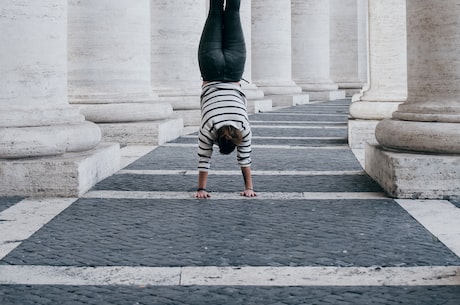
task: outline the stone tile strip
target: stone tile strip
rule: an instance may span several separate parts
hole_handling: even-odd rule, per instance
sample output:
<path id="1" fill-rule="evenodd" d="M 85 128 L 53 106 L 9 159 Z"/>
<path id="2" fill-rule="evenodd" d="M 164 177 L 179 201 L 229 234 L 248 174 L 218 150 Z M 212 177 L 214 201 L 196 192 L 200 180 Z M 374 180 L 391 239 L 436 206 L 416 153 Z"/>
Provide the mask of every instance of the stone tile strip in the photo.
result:
<path id="1" fill-rule="evenodd" d="M 77 200 L 76 198 L 48 198 L 46 199 L 25 199 L 0 213 L 0 237 L 0 259 L 4 258 L 7 254 L 17 247 L 22 241 L 28 238 L 43 226 Z"/>
<path id="2" fill-rule="evenodd" d="M 180 267 L 132 267 L 126 266 L 104 267 L 76 267 L 32 266 L 0 266 L 0 284 L 51 285 L 74 285 L 76 286 L 85 285 L 153 285 L 157 286 L 166 285 L 171 286 L 180 284 Z"/>
<path id="3" fill-rule="evenodd" d="M 459 223 L 460 217 L 460 209 L 454 205 L 447 201 L 437 200 L 396 200 L 405 210 L 435 236 L 445 245 L 458 256 L 460 257 L 460 227 Z"/>
<path id="4" fill-rule="evenodd" d="M 355 199 L 367 199 L 367 200 L 388 198 L 384 193 L 360 192 L 345 192 L 341 193 L 325 192 L 308 192 L 298 193 L 276 192 L 257 192 L 258 196 L 253 198 L 245 198 L 248 200 L 265 200 L 269 199 L 274 200 L 300 200 L 309 199 L 314 200 Z M 131 191 L 90 191 L 83 196 L 83 198 L 87 198 L 100 199 L 104 198 L 115 199 L 188 199 L 193 198 L 194 193 L 186 192 L 153 192 Z M 245 199 L 237 193 L 229 193 L 211 192 L 212 200 Z"/>
<path id="5" fill-rule="evenodd" d="M 430 286 L 441 285 L 445 286 L 460 285 L 460 266 L 398 267 L 269 267 L 264 266 L 254 267 L 217 267 L 213 266 L 195 267 L 137 267 L 123 266 L 105 267 L 29 266 L 0 266 L 0 284 L 7 285 L 38 285 L 129 285 L 144 286 L 151 285 L 160 286 L 164 285 L 171 286 L 274 286 L 282 287 L 293 286 L 421 286 Z"/>
<path id="6" fill-rule="evenodd" d="M 228 267 L 183 267 L 181 281 L 181 285 L 226 285 L 237 286 L 241 285 L 248 286 L 329 286 L 400 286 L 443 285 L 460 285 L 460 266 L 444 267 L 432 266 L 428 267 L 409 267 L 405 268 L 397 267 L 387 268 L 373 267 L 253 267 L 232 268 Z"/>

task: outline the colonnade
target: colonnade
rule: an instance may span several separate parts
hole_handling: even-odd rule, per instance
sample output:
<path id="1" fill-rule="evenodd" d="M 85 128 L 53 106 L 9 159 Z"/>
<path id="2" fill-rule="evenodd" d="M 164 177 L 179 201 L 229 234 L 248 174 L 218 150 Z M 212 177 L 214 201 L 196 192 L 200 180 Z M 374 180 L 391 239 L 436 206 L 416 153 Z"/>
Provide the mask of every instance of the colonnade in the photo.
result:
<path id="1" fill-rule="evenodd" d="M 201 83 L 196 54 L 197 46 L 208 8 L 207 0 L 99 0 L 45 0 L 35 4 L 20 0 L 5 0 L 0 13 L 0 55 L 0 193 L 10 195 L 42 195 L 79 196 L 98 181 L 117 170 L 121 145 L 141 144 L 156 145 L 179 136 L 184 126 L 193 126 L 199 123 L 199 96 Z M 342 98 L 354 94 L 350 112 L 349 137 L 352 148 L 363 149 L 367 142 L 366 169 L 383 186 L 383 180 L 399 180 L 387 173 L 387 178 L 380 178 L 373 171 L 384 172 L 381 158 L 388 158 L 386 149 L 435 153 L 450 154 L 441 160 L 455 160 L 459 144 L 458 129 L 458 61 L 453 54 L 458 54 L 458 21 L 454 16 L 459 13 L 457 1 L 411 0 L 405 0 L 242 0 L 241 14 L 248 52 L 243 88 L 249 99 L 248 109 L 253 112 L 270 110 L 272 106 L 286 106 Z M 413 12 L 422 10 L 424 16 L 418 16 Z M 445 192 L 459 191 L 458 182 L 456 187 Z"/>
<path id="2" fill-rule="evenodd" d="M 440 199 L 460 196 L 460 60 L 458 54 L 460 54 L 460 3 L 456 0 L 437 1 L 433 0 L 407 0 L 407 98 L 390 117 L 379 122 L 376 127 L 376 139 L 379 145 L 367 145 L 365 154 L 366 170 L 392 196 L 400 198 L 435 198 Z"/>

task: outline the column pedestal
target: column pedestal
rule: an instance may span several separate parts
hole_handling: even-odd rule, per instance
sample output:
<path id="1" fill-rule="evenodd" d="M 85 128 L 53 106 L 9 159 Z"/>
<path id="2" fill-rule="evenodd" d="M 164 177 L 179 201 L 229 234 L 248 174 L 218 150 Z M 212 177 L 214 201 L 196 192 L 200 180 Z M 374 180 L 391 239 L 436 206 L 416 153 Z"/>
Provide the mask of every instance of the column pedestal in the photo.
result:
<path id="1" fill-rule="evenodd" d="M 451 197 L 458 197 L 460 194 L 460 155 L 434 155 L 407 153 L 385 150 L 381 146 L 367 144 L 365 150 L 366 155 L 365 162 L 365 168 L 367 173 L 378 183 L 382 186 L 389 196 L 396 198 L 415 199 L 448 199 Z"/>
<path id="2" fill-rule="evenodd" d="M 25 158 L 10 160 L 0 159 L 0 193 L 4 196 L 24 196 L 67 197 L 77 197 L 81 196 L 94 186 L 96 183 L 109 176 L 119 169 L 120 159 L 120 150 L 119 145 L 108 143 L 102 143 L 95 148 L 89 151 L 78 153 L 68 153 L 60 156 L 35 158 Z"/>

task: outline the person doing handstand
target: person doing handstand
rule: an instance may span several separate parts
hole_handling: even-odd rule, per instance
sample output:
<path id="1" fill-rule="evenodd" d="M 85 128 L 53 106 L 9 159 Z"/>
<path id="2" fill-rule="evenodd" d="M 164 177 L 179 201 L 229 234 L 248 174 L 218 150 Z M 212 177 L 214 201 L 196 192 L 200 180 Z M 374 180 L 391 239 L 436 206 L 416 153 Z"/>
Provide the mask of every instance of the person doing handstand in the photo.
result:
<path id="1" fill-rule="evenodd" d="M 243 74 L 246 57 L 246 51 L 244 37 L 239 13 L 240 5 L 240 0 L 226 0 L 224 8 L 224 0 L 210 0 L 209 13 L 201 37 L 198 50 L 198 60 L 203 81 L 201 99 L 201 123 L 198 138 L 199 173 L 198 182 L 198 188 L 195 197 L 200 198 L 209 198 L 210 196 L 206 189 L 208 174 L 214 144 L 218 145 L 221 154 L 230 154 L 237 148 L 237 159 L 243 175 L 245 188 L 241 195 L 248 197 L 255 197 L 251 174 L 251 131 L 246 106 L 246 98 L 239 84 Z"/>

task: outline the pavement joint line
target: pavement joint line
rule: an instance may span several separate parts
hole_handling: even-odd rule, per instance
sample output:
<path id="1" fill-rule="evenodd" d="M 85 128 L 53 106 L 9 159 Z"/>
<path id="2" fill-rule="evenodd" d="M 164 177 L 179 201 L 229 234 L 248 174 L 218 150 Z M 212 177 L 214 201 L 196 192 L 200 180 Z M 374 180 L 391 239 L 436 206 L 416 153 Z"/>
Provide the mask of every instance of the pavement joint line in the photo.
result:
<path id="1" fill-rule="evenodd" d="M 381 267 L 377 266 L 365 267 L 332 267 L 310 266 L 288 267 L 252 266 L 238 266 L 228 267 L 206 266 L 162 267 L 106 266 L 86 267 L 64 266 L 18 265 L 2 265 L 0 269 L 0 285 L 50 285 L 93 286 L 274 286 L 281 287 L 326 286 L 330 287 L 351 286 L 367 287 L 376 286 L 453 286 L 460 285 L 460 266 L 430 266 L 408 267 Z"/>
<path id="2" fill-rule="evenodd" d="M 366 175 L 365 171 L 361 170 L 355 171 L 259 171 L 255 170 L 250 173 L 254 176 L 321 176 L 327 176 L 331 175 L 335 176 L 358 175 Z M 198 170 L 119 170 L 116 174 L 149 175 L 189 175 L 198 176 Z M 232 171 L 225 171 L 213 170 L 209 172 L 209 175 L 229 176 L 240 175 L 241 171 L 236 170 Z"/>
<path id="3" fill-rule="evenodd" d="M 441 242 L 459 257 L 460 257 L 460 228 L 459 224 L 460 216 L 460 209 L 446 200 L 418 200 L 396 199 L 395 201 L 430 232 Z"/>
<path id="4" fill-rule="evenodd" d="M 23 241 L 27 239 L 47 223 L 77 200 L 77 198 L 44 198 L 40 199 L 25 199 L 5 210 L 0 213 L 0 232 L 8 232 L 8 234 L 0 234 L 0 259 L 2 259 L 19 245 Z"/>
<path id="5" fill-rule="evenodd" d="M 372 192 L 332 192 L 328 193 L 324 192 L 257 192 L 257 197 L 249 198 L 243 197 L 237 192 L 210 192 L 211 200 L 235 200 L 239 199 L 246 200 L 344 200 L 357 200 L 361 199 L 368 200 L 389 199 L 384 193 Z M 197 200 L 194 192 L 173 192 L 151 191 L 125 191 L 100 190 L 96 191 L 90 191 L 83 195 L 82 198 L 93 199 L 111 199 L 154 200 L 158 199 L 162 200 L 167 199 L 190 199 Z"/>

